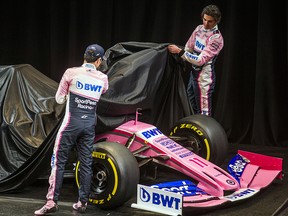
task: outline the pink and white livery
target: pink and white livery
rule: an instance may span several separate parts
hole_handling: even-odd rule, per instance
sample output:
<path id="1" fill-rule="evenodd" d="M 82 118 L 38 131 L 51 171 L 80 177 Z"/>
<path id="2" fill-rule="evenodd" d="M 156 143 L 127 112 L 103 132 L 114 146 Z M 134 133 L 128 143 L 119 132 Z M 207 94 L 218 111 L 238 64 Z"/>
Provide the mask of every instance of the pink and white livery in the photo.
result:
<path id="1" fill-rule="evenodd" d="M 228 172 L 206 159 L 184 147 L 183 143 L 174 141 L 175 136 L 165 136 L 156 126 L 138 121 L 138 114 L 136 114 L 136 120 L 130 120 L 111 131 L 97 136 L 95 145 L 94 160 L 94 187 L 92 189 L 90 202 L 98 205 L 103 208 L 108 208 L 117 206 L 128 200 L 136 192 L 130 188 L 134 188 L 138 185 L 138 191 L 137 200 L 148 203 L 149 197 L 157 200 L 154 202 L 152 201 L 146 209 L 152 211 L 161 205 L 165 205 L 169 208 L 178 207 L 182 210 L 189 211 L 195 209 L 216 207 L 252 197 L 262 189 L 268 186 L 276 178 L 282 178 L 282 159 L 249 152 L 241 151 L 232 159 L 228 166 Z M 172 131 L 180 130 L 181 131 L 193 130 L 194 134 L 181 133 L 183 137 L 189 137 L 194 136 L 194 142 L 199 142 L 202 138 L 203 142 L 202 149 L 205 148 L 206 155 L 213 154 L 217 146 L 212 145 L 214 131 L 219 135 L 220 130 L 214 129 L 220 125 L 215 123 L 216 121 L 210 117 L 203 115 L 194 115 L 185 119 L 175 126 Z M 188 179 L 149 185 L 154 189 L 156 188 L 159 193 L 154 191 L 153 194 L 149 194 L 149 190 L 138 183 L 138 170 L 144 168 L 151 163 L 154 163 L 160 166 L 164 166 L 185 175 Z M 167 195 L 159 195 L 162 190 L 173 192 L 183 195 L 181 201 L 174 202 L 177 198 L 171 198 Z M 136 160 L 131 159 L 129 155 L 131 153 Z M 138 163 L 136 168 L 132 168 L 134 163 Z M 225 153 L 225 146 L 222 144 L 221 147 Z M 129 190 L 133 194 L 126 195 Z M 123 152 L 128 150 L 129 154 Z M 134 203 L 133 207 L 138 207 Z M 205 128 L 204 124 L 209 125 Z M 210 125 L 214 128 L 209 129 Z M 121 145 L 123 148 L 116 147 Z M 155 208 L 151 207 L 156 204 Z M 142 205 L 140 208 L 145 209 Z"/>

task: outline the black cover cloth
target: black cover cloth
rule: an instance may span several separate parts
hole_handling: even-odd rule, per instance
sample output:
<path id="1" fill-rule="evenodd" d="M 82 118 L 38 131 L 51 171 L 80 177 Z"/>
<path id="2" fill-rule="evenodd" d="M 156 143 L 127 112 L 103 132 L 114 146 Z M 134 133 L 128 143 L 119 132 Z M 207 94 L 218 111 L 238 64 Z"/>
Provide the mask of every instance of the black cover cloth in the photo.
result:
<path id="1" fill-rule="evenodd" d="M 182 76 L 185 71 L 185 64 L 178 56 L 168 53 L 166 44 L 146 43 L 136 42 L 128 42 L 124 43 L 120 43 L 107 50 L 105 57 L 107 58 L 106 67 L 101 67 L 102 71 L 106 71 L 109 78 L 109 89 L 102 97 L 98 107 L 98 126 L 96 132 L 103 132 L 103 129 L 113 128 L 130 119 L 135 119 L 135 113 L 137 108 L 141 108 L 139 119 L 157 126 L 164 133 L 168 132 L 173 123 L 180 118 L 192 114 L 190 106 L 187 100 L 186 89 Z"/>
<path id="2" fill-rule="evenodd" d="M 106 59 L 101 70 L 106 72 L 109 78 L 109 89 L 97 104 L 98 122 L 96 129 L 97 133 L 104 132 L 116 127 L 128 120 L 135 118 L 136 109 L 140 109 L 139 120 L 154 124 L 166 134 L 175 122 L 182 117 L 192 114 L 187 98 L 185 85 L 183 79 L 185 72 L 185 64 L 178 56 L 169 54 L 167 50 L 167 44 L 146 43 L 138 42 L 127 42 L 117 44 L 105 52 Z M 50 161 L 56 134 L 61 122 L 64 113 L 65 105 L 58 105 L 54 99 L 58 84 L 28 64 L 22 65 L 0 66 L 1 98 L 1 132 L 0 155 L 0 192 L 7 192 L 16 191 L 32 183 L 44 173 L 50 170 Z"/>
<path id="3" fill-rule="evenodd" d="M 20 188 L 34 178 L 33 176 L 39 173 L 33 171 L 41 167 L 42 160 L 35 160 L 42 156 L 46 157 L 46 154 L 39 156 L 40 147 L 53 146 L 54 132 L 62 116 L 64 105 L 57 105 L 54 97 L 58 86 L 56 82 L 48 78 L 30 65 L 24 64 L 22 65 L 0 66 L 0 81 L 1 89 L 0 93 L 1 109 L 1 129 L 0 134 L 1 138 L 0 149 L 0 191 L 6 191 L 16 188 Z M 51 152 L 47 157 L 51 158 Z"/>

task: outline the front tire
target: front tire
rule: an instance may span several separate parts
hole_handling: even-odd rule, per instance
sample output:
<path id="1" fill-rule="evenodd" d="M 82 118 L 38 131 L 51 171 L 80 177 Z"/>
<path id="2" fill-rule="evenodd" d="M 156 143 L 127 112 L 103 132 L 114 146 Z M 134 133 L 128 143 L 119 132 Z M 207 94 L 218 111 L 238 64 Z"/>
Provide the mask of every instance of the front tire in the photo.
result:
<path id="1" fill-rule="evenodd" d="M 133 155 L 125 146 L 118 143 L 108 142 L 98 142 L 100 143 L 95 143 L 93 147 L 94 149 L 92 154 L 93 158 L 93 162 L 92 167 L 93 172 L 89 202 L 98 206 L 103 209 L 113 209 L 120 206 L 130 199 L 136 192 L 140 174 L 138 164 L 136 159 Z M 79 166 L 80 162 L 78 161 L 76 168 L 76 182 L 79 188 Z"/>
<path id="2" fill-rule="evenodd" d="M 220 124 L 216 120 L 211 117 L 204 115 L 198 114 L 186 117 L 178 121 L 172 128 L 170 134 L 170 138 L 181 145 L 200 156 L 209 161 L 217 165 L 222 165 L 227 155 L 228 151 L 228 143 L 227 136 L 224 130 Z"/>

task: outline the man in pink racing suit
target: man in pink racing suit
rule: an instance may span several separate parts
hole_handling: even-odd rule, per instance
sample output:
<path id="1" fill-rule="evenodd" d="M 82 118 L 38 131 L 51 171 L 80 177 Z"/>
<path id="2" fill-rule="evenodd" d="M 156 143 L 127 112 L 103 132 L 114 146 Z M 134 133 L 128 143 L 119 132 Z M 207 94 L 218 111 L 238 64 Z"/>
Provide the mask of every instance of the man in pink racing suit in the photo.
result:
<path id="1" fill-rule="evenodd" d="M 35 215 L 44 215 L 55 212 L 59 209 L 57 203 L 62 185 L 65 166 L 69 153 L 75 144 L 78 152 L 78 158 L 80 162 L 80 177 L 79 200 L 73 205 L 73 209 L 77 211 L 84 212 L 86 209 L 90 191 L 92 172 L 92 154 L 95 135 L 96 118 L 97 120 L 96 112 L 97 104 L 102 94 L 106 92 L 108 88 L 108 79 L 107 75 L 97 70 L 101 63 L 104 53 L 104 49 L 96 43 L 87 47 L 84 56 L 84 62 L 82 66 L 67 69 L 64 74 L 60 82 L 55 98 L 58 104 L 62 104 L 66 102 L 66 109 L 63 121 L 57 135 L 51 159 L 51 173 L 49 179 L 49 185 L 48 192 L 46 196 L 47 202 L 42 208 L 34 212 Z"/>
<path id="2" fill-rule="evenodd" d="M 192 65 L 192 69 L 187 88 L 187 92 L 188 98 L 193 109 L 194 114 L 202 114 L 212 116 L 212 93 L 214 92 L 215 82 L 215 76 L 214 65 L 217 57 L 224 45 L 224 41 L 217 24 L 221 21 L 221 13 L 218 7 L 214 5 L 207 5 L 202 11 L 201 16 L 203 24 L 196 27 L 186 44 L 184 50 L 173 44 L 168 46 L 169 52 L 179 55 L 183 59 L 191 63 Z"/>

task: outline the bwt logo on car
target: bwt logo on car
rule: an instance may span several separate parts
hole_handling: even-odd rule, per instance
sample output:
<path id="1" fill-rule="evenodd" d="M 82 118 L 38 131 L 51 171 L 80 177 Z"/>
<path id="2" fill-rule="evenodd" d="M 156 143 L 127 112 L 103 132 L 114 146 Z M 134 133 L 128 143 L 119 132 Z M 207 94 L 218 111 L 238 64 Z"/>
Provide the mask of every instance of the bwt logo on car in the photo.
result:
<path id="1" fill-rule="evenodd" d="M 101 92 L 102 86 L 100 85 L 95 85 L 87 83 L 82 83 L 79 81 L 76 82 L 76 87 L 77 89 L 81 89 L 88 90 L 96 92 Z"/>
<path id="2" fill-rule="evenodd" d="M 250 188 L 248 188 L 246 189 L 234 194 L 226 196 L 225 198 L 226 198 L 232 201 L 244 199 L 250 197 L 256 193 L 258 192 L 258 190 Z"/>
<path id="3" fill-rule="evenodd" d="M 178 198 L 154 192 L 149 193 L 149 191 L 145 190 L 142 186 L 140 189 L 140 198 L 142 202 L 151 203 L 154 205 L 166 207 L 170 208 L 174 208 L 174 209 L 178 210 L 182 207 L 180 206 L 181 200 Z"/>
<path id="4" fill-rule="evenodd" d="M 148 139 L 152 137 L 154 137 L 158 135 L 162 135 L 163 133 L 157 128 L 152 128 L 154 129 L 147 130 L 143 132 L 142 133 L 143 136 Z"/>

